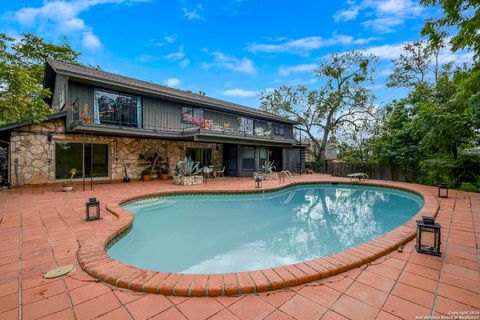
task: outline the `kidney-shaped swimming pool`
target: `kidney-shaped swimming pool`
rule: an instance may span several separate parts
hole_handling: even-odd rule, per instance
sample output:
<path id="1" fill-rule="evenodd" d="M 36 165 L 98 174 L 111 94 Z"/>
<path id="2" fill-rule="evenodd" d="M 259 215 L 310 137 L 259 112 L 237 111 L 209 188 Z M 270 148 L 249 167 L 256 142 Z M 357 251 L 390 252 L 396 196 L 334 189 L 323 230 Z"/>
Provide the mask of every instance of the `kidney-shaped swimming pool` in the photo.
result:
<path id="1" fill-rule="evenodd" d="M 361 185 L 335 184 L 295 185 L 279 191 L 249 194 L 202 194 L 162 196 L 129 202 L 123 207 L 134 214 L 135 220 L 132 229 L 108 249 L 108 253 L 112 258 L 136 267 L 158 271 L 194 274 L 201 273 L 208 274 L 249 271 L 296 263 L 339 252 L 377 237 L 408 221 L 420 210 L 424 203 L 420 196 L 401 190 Z"/>

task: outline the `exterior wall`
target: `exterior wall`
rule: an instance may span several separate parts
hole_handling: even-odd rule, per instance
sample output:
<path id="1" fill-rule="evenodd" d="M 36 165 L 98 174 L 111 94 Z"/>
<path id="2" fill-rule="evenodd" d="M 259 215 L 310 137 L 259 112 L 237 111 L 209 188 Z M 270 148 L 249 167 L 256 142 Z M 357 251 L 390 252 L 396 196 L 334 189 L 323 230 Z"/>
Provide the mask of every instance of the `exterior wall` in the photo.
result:
<path id="1" fill-rule="evenodd" d="M 64 134 L 64 119 L 48 121 L 41 124 L 28 126 L 12 131 L 10 152 L 11 184 L 16 186 L 15 159 L 18 159 L 18 185 L 29 184 L 43 184 L 55 182 L 55 141 L 84 143 L 84 135 Z M 109 177 L 96 179 L 104 180 L 108 179 L 121 180 L 124 176 L 124 166 L 127 165 L 127 170 L 130 178 L 140 178 L 141 171 L 146 165 L 141 165 L 142 161 L 139 156 L 142 151 L 154 150 L 168 158 L 171 170 L 173 170 L 177 161 L 182 160 L 185 156 L 186 148 L 212 148 L 214 166 L 220 167 L 223 163 L 223 144 L 192 142 L 194 141 L 175 141 L 155 139 L 149 139 L 103 136 L 93 136 L 93 143 L 104 143 L 109 145 Z M 53 140 L 48 142 L 48 133 L 53 133 Z M 92 136 L 86 135 L 86 143 L 90 143 Z"/>
<path id="2" fill-rule="evenodd" d="M 67 78 L 65 75 L 57 74 L 55 76 L 55 82 L 52 99 L 52 105 L 56 110 L 60 110 L 61 107 L 63 107 L 62 102 L 62 97 L 61 97 L 63 94 L 63 104 L 67 102 L 66 99 L 67 92 L 65 92 L 65 87 L 67 82 Z"/>
<path id="3" fill-rule="evenodd" d="M 68 104 L 72 104 L 78 99 L 78 105 L 80 108 L 80 110 L 83 110 L 83 105 L 88 104 L 93 110 L 94 96 L 94 88 L 89 86 L 84 85 L 69 81 L 68 86 Z"/>

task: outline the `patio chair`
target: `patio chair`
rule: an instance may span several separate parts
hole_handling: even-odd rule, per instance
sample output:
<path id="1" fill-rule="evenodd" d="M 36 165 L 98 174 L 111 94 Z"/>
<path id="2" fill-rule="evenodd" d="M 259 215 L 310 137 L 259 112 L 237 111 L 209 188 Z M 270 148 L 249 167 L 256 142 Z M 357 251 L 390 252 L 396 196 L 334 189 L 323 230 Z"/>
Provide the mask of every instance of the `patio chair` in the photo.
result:
<path id="1" fill-rule="evenodd" d="M 352 181 L 356 179 L 359 181 L 363 180 L 367 180 L 369 178 L 367 174 L 365 173 L 351 173 L 353 174 L 348 174 L 347 177 L 350 177 Z"/>
<path id="2" fill-rule="evenodd" d="M 219 178 L 221 174 L 222 178 L 223 176 L 224 178 L 225 166 L 223 166 L 222 170 L 215 171 L 217 172 L 215 174 L 216 178 Z"/>

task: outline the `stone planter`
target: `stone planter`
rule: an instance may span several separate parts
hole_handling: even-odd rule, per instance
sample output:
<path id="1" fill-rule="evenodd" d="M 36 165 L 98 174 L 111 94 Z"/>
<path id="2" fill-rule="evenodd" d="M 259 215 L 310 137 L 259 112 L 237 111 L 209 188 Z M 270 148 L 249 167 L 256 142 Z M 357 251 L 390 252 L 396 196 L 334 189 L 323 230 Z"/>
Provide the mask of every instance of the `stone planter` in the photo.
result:
<path id="1" fill-rule="evenodd" d="M 197 176 L 184 176 L 176 177 L 175 179 L 175 183 L 178 185 L 182 185 L 184 186 L 189 185 L 193 185 L 202 184 L 203 182 L 203 176 L 199 175 L 195 175 Z"/>
<path id="2" fill-rule="evenodd" d="M 74 187 L 72 186 L 65 186 L 67 187 L 63 187 L 63 191 L 66 192 L 71 192 L 72 191 Z"/>
<path id="3" fill-rule="evenodd" d="M 277 172 L 267 173 L 262 172 L 258 172 L 254 174 L 256 175 L 254 176 L 259 177 L 263 180 L 277 180 L 279 179 L 278 174 Z"/>

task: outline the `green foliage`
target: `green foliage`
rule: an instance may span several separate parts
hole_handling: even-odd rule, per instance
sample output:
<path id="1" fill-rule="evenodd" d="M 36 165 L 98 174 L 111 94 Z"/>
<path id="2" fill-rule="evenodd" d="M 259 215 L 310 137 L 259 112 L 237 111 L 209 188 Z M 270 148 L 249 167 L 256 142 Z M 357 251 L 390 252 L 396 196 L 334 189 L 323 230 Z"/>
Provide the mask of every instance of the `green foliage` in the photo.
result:
<path id="1" fill-rule="evenodd" d="M 330 136 L 342 128 L 350 126 L 356 128 L 359 124 L 370 119 L 373 112 L 373 92 L 367 88 L 373 83 L 375 73 L 374 64 L 377 59 L 372 55 L 367 54 L 363 49 L 340 54 L 333 54 L 323 60 L 315 71 L 316 78 L 322 80 L 320 87 L 315 90 L 309 90 L 304 85 L 294 86 L 283 86 L 276 89 L 271 93 L 263 92 L 261 97 L 262 109 L 291 119 L 299 123 L 298 129 L 306 133 L 308 138 L 314 145 L 315 157 L 319 160 L 324 158 L 325 148 Z M 318 138 L 315 134 L 322 131 L 322 138 Z"/>
<path id="2" fill-rule="evenodd" d="M 201 173 L 201 171 L 199 167 L 200 163 L 200 161 L 193 161 L 190 156 L 189 158 L 185 157 L 185 159 L 176 163 L 176 169 L 173 173 L 177 176 L 192 176 L 197 175 Z"/>
<path id="3" fill-rule="evenodd" d="M 276 168 L 274 164 L 274 161 L 270 161 L 267 159 L 266 158 L 264 165 L 263 164 L 262 169 L 266 174 L 271 173 L 276 170 Z"/>
<path id="4" fill-rule="evenodd" d="M 43 70 L 46 57 L 73 63 L 78 63 L 77 60 L 80 54 L 74 51 L 66 41 L 59 45 L 44 42 L 42 39 L 32 34 L 22 34 L 22 38 L 18 41 L 3 34 L 0 35 L 0 125 L 13 122 L 39 122 L 54 111 L 45 101 L 52 94 L 47 90 L 43 89 Z"/>

